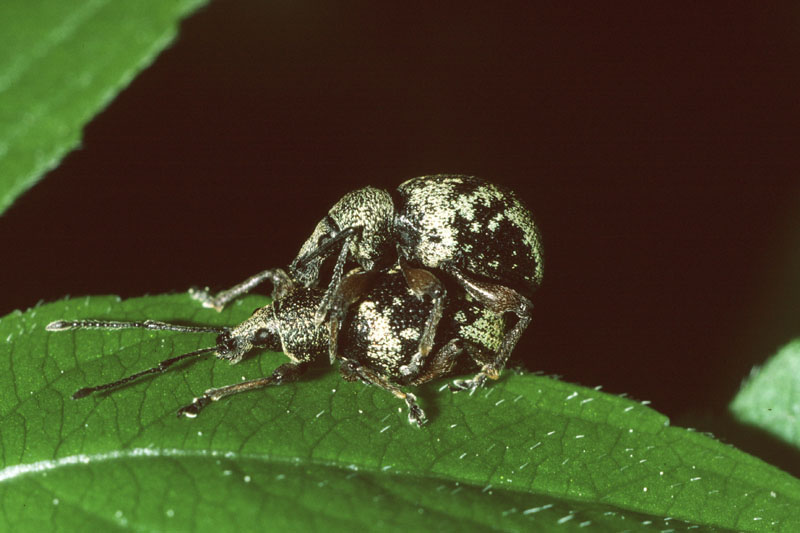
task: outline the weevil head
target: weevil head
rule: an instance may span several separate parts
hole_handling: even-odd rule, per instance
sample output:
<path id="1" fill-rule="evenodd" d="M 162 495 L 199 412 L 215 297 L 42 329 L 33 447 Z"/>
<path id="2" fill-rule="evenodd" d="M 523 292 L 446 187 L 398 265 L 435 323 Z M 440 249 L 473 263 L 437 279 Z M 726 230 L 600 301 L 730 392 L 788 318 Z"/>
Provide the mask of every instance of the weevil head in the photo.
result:
<path id="1" fill-rule="evenodd" d="M 338 254 L 345 242 L 349 240 L 349 251 L 354 260 L 364 269 L 372 270 L 381 259 L 392 253 L 392 228 L 394 213 L 393 203 L 390 195 L 385 191 L 371 187 L 367 187 L 346 194 L 330 210 L 327 216 L 318 223 L 313 233 L 304 244 L 290 268 L 295 279 L 308 287 L 318 283 L 320 266 L 325 259 L 333 254 Z"/>
<path id="2" fill-rule="evenodd" d="M 281 344 L 279 332 L 279 325 L 275 319 L 272 304 L 255 310 L 252 316 L 237 326 L 223 332 L 217 338 L 217 356 L 236 364 L 243 358 L 245 354 L 254 349 L 259 348 L 275 351 L 281 351 Z"/>

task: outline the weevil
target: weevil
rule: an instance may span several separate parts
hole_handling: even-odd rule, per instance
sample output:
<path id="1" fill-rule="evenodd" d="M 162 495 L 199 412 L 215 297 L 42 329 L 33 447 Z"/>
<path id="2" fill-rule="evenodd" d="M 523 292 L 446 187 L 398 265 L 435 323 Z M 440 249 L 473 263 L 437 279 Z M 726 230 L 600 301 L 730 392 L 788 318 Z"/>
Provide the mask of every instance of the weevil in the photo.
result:
<path id="1" fill-rule="evenodd" d="M 318 224 L 289 267 L 292 277 L 307 287 L 315 287 L 320 281 L 320 269 L 326 257 L 337 256 L 331 277 L 315 315 L 317 324 L 328 320 L 331 331 L 346 318 L 349 299 L 341 297 L 343 274 L 348 261 L 356 262 L 364 271 L 377 271 L 398 260 L 409 287 L 418 298 L 430 297 L 433 303 L 418 345 L 416 357 L 403 370 L 411 373 L 431 351 L 446 299 L 445 285 L 436 275 L 412 276 L 408 269 L 415 266 L 435 270 L 454 280 L 472 298 L 496 314 L 515 313 L 518 321 L 506 333 L 493 358 L 482 369 L 483 377 L 496 379 L 522 334 L 531 322 L 531 295 L 542 282 L 543 256 L 540 234 L 531 213 L 514 192 L 476 177 L 443 174 L 413 178 L 403 183 L 393 192 L 367 187 L 348 193 L 338 201 Z M 196 290 L 191 294 L 206 306 L 221 310 L 225 304 L 268 279 L 268 270 L 257 274 L 230 289 L 212 296 L 207 290 Z M 331 361 L 335 357 L 336 341 L 329 344 Z"/>
<path id="2" fill-rule="evenodd" d="M 507 326 L 505 318 L 486 310 L 468 295 L 451 299 L 443 314 L 442 327 L 448 342 L 436 345 L 430 355 L 408 370 L 417 352 L 417 345 L 433 303 L 419 300 L 410 289 L 400 266 L 382 271 L 357 269 L 344 277 L 340 293 L 344 299 L 350 298 L 351 311 L 337 332 L 339 343 L 338 361 L 341 376 L 348 381 L 359 380 L 386 390 L 407 404 L 409 422 L 421 426 L 427 418 L 413 395 L 403 387 L 419 385 L 450 373 L 460 356 L 465 353 L 479 366 L 487 363 L 502 342 Z M 268 376 L 208 390 L 178 411 L 178 416 L 195 417 L 210 403 L 235 394 L 295 380 L 315 361 L 327 359 L 332 336 L 326 327 L 314 319 L 325 293 L 322 289 L 296 284 L 283 269 L 271 269 L 268 276 L 273 285 L 273 303 L 255 310 L 250 318 L 234 327 L 187 326 L 149 320 L 128 322 L 89 319 L 53 321 L 46 330 L 143 328 L 191 333 L 218 333 L 215 345 L 164 360 L 153 367 L 104 384 L 82 388 L 73 394 L 73 399 L 83 398 L 94 392 L 111 389 L 150 374 L 163 373 L 178 362 L 211 353 L 233 364 L 240 362 L 245 354 L 255 349 L 281 351 L 291 360 L 279 366 Z M 474 380 L 484 380 L 479 374 L 471 380 L 456 380 L 450 385 L 452 390 L 475 389 Z M 412 276 L 426 276 L 424 269 L 409 269 Z"/>

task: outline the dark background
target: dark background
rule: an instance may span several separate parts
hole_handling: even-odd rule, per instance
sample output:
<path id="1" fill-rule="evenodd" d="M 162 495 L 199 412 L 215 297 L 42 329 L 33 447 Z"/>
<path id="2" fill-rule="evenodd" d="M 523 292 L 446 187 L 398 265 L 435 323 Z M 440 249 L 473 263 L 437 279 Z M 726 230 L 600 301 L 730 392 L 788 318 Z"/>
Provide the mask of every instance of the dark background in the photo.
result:
<path id="1" fill-rule="evenodd" d="M 86 128 L 83 146 L 0 218 L 0 240 L 6 248 L 1 314 L 70 295 L 115 293 L 124 297 L 183 290 L 195 284 L 223 289 L 264 268 L 288 264 L 317 221 L 344 192 L 367 184 L 391 189 L 411 176 L 442 172 L 477 174 L 515 189 L 537 216 L 546 247 L 545 283 L 535 299 L 534 321 L 516 351 L 519 365 L 650 401 L 676 423 L 718 432 L 725 439 L 780 464 L 783 448 L 764 436 L 726 425 L 725 407 L 750 369 L 800 332 L 800 156 L 800 7 L 795 3 L 612 3 L 606 6 L 530 3 L 380 5 L 373 3 L 217 1 L 185 22 L 178 41 Z"/>

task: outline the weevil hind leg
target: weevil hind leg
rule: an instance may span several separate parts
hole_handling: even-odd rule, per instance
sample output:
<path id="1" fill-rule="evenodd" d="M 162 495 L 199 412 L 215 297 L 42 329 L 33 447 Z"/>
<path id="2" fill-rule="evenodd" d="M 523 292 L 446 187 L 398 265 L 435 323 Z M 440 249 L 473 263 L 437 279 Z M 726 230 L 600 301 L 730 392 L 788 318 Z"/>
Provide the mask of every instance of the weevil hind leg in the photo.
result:
<path id="1" fill-rule="evenodd" d="M 184 416 L 190 418 L 195 418 L 203 408 L 212 402 L 217 401 L 223 398 L 248 391 L 295 381 L 309 365 L 304 362 L 297 363 L 291 362 L 283 364 L 276 368 L 270 376 L 216 388 L 206 390 L 203 395 L 194 399 L 192 403 L 180 408 L 177 412 L 178 417 Z"/>
<path id="2" fill-rule="evenodd" d="M 496 355 L 492 352 L 471 343 L 466 343 L 466 350 L 469 354 L 471 358 L 481 369 L 472 379 L 457 379 L 450 383 L 449 388 L 454 392 L 466 390 L 472 395 L 477 389 L 483 386 L 488 378 L 486 372 L 487 367 L 495 360 Z"/>
<path id="3" fill-rule="evenodd" d="M 266 281 L 271 281 L 273 285 L 272 299 L 280 300 L 294 289 L 294 283 L 283 269 L 276 268 L 262 271 L 250 277 L 229 289 L 221 291 L 214 295 L 211 295 L 208 288 L 202 289 L 193 288 L 188 291 L 192 299 L 199 301 L 205 307 L 221 311 L 231 301 L 249 292 L 257 286 Z"/>
<path id="4" fill-rule="evenodd" d="M 404 391 L 374 371 L 366 367 L 355 361 L 347 359 L 342 359 L 340 368 L 340 372 L 343 378 L 347 381 L 353 381 L 360 380 L 365 383 L 379 387 L 391 393 L 397 398 L 405 401 L 408 409 L 408 422 L 419 427 L 423 425 L 427 420 L 425 413 L 417 404 L 415 395 Z"/>
<path id="5" fill-rule="evenodd" d="M 410 384 L 419 385 L 449 374 L 460 356 L 466 352 L 479 366 L 484 367 L 492 358 L 471 343 L 456 338 L 451 340 L 434 354 L 419 375 L 410 380 Z M 451 391 L 469 390 L 471 394 L 485 383 L 487 377 L 481 372 L 470 380 L 456 379 L 449 386 Z"/>
<path id="6" fill-rule="evenodd" d="M 531 320 L 530 316 L 519 317 L 519 319 L 516 324 L 506 335 L 500 348 L 493 358 L 482 366 L 480 371 L 472 378 L 468 380 L 454 380 L 450 387 L 452 391 L 467 390 L 472 394 L 479 388 L 483 386 L 488 379 L 497 380 L 506 364 L 510 355 L 522 334 L 529 324 Z"/>
<path id="7" fill-rule="evenodd" d="M 473 391 L 488 379 L 497 380 L 514 348 L 531 321 L 533 305 L 530 300 L 515 290 L 502 285 L 473 279 L 469 277 L 456 267 L 451 265 L 444 269 L 476 300 L 492 311 L 500 315 L 509 312 L 516 314 L 518 318 L 517 322 L 505 335 L 501 344 L 493 360 L 483 365 L 482 369 L 469 383 L 463 382 Z"/>
<path id="8" fill-rule="evenodd" d="M 486 375 L 483 371 L 476 374 L 472 379 L 456 379 L 449 385 L 449 389 L 453 392 L 464 391 L 468 391 L 471 396 L 475 391 L 483 386 L 487 379 Z"/>

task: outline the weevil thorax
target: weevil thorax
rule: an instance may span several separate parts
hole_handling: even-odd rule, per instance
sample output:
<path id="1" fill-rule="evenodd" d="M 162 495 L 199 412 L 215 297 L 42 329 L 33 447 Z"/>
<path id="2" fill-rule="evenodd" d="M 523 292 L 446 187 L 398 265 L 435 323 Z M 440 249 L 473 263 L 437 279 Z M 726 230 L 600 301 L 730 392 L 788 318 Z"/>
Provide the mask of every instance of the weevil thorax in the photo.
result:
<path id="1" fill-rule="evenodd" d="M 347 193 L 333 206 L 326 217 L 318 223 L 312 234 L 303 245 L 297 257 L 290 267 L 294 278 L 306 287 L 315 286 L 319 279 L 319 270 L 325 258 L 340 251 L 341 246 L 326 246 L 327 243 L 338 238 L 341 233 L 350 230 L 354 232 L 350 240 L 349 251 L 353 259 L 366 270 L 373 270 L 377 263 L 390 257 L 393 251 L 392 226 L 394 211 L 392 199 L 388 192 L 370 186 Z"/>
<path id="2" fill-rule="evenodd" d="M 275 301 L 270 307 L 272 312 L 272 319 L 278 339 L 278 345 L 277 349 L 285 354 L 293 361 L 299 362 L 312 361 L 322 358 L 327 359 L 330 336 L 327 329 L 327 324 L 316 325 L 315 314 L 322 301 L 323 291 L 315 288 L 299 287 L 283 298 Z"/>

